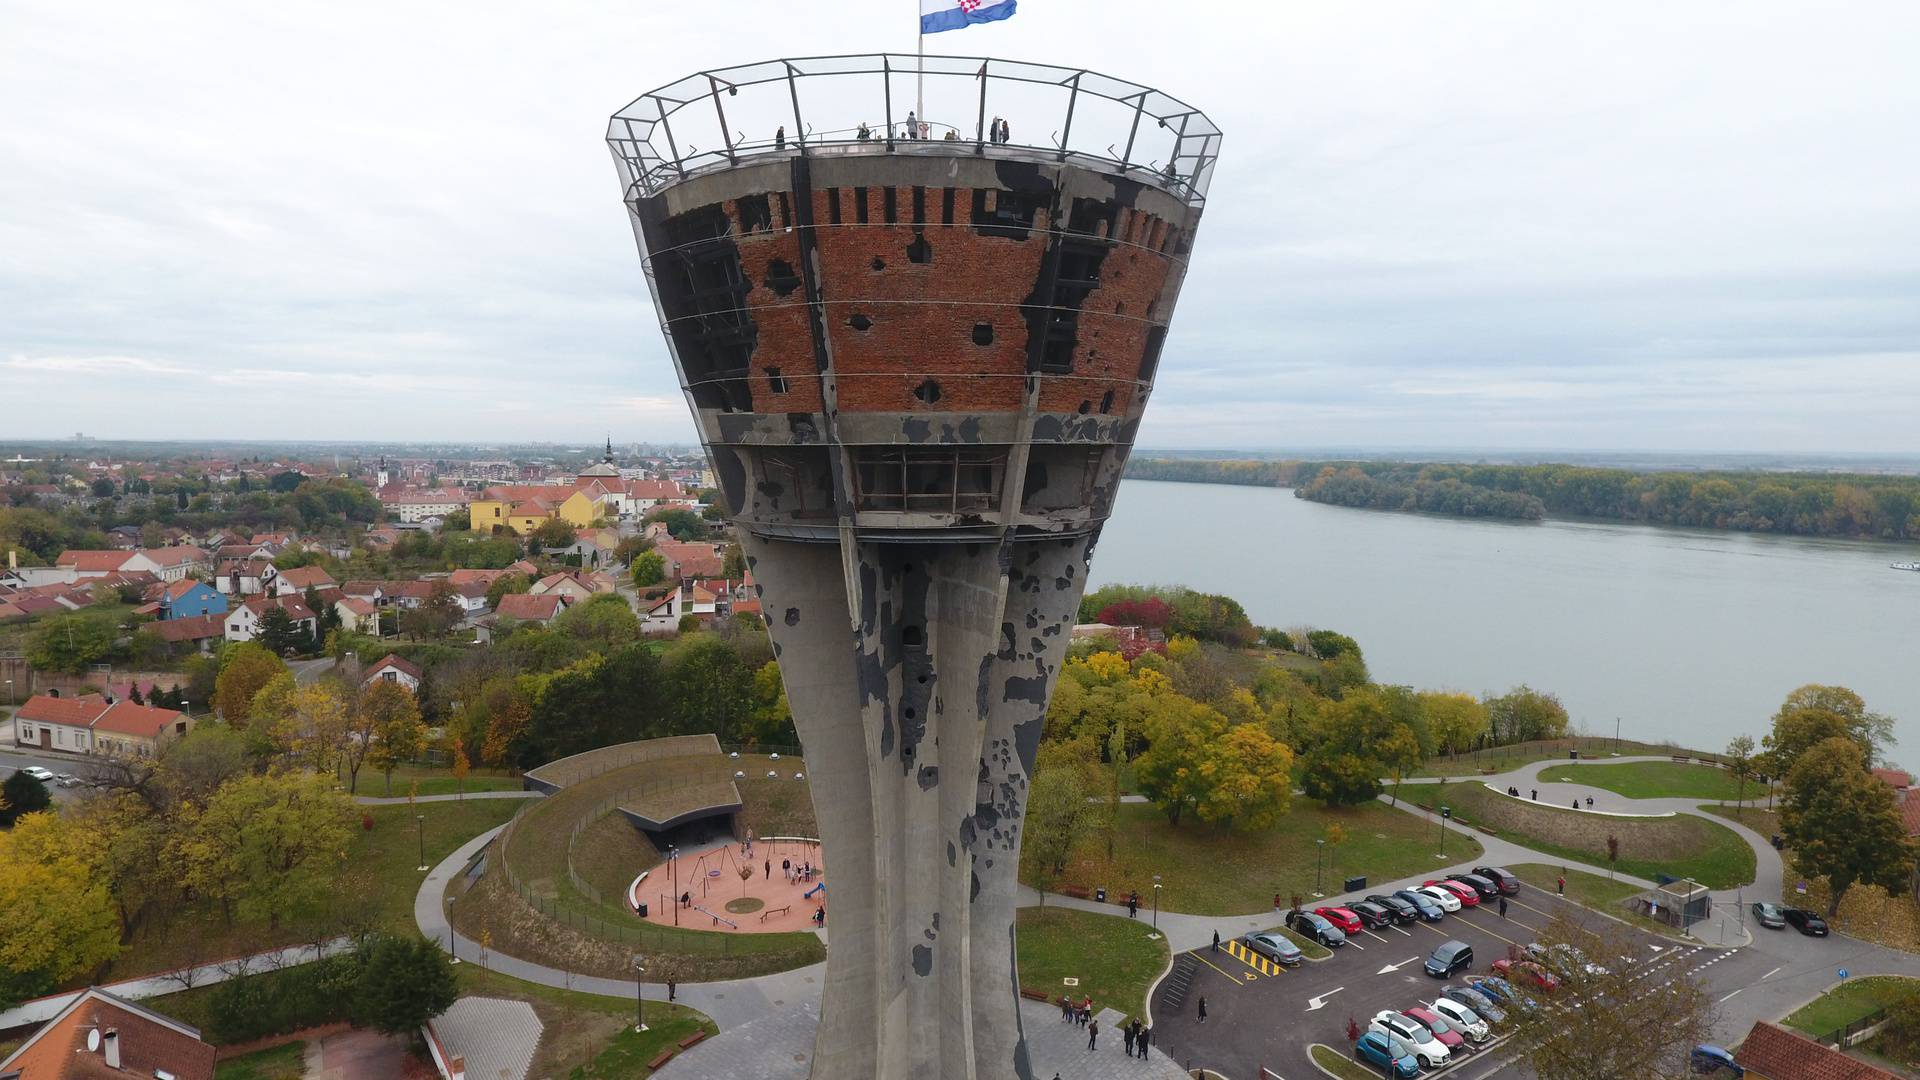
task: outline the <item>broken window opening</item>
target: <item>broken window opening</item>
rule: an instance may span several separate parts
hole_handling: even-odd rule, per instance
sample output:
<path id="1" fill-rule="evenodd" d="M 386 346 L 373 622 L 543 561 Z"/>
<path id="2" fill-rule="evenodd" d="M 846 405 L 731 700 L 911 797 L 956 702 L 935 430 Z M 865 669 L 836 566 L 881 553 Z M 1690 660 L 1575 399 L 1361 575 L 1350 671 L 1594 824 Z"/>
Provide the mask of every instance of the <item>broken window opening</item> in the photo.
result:
<path id="1" fill-rule="evenodd" d="M 911 223 L 917 226 L 925 224 L 925 202 L 926 190 L 924 186 L 915 185 L 912 189 L 912 211 Z"/>
<path id="2" fill-rule="evenodd" d="M 766 372 L 772 392 L 779 394 L 786 394 L 789 388 L 787 380 L 782 375 L 781 370 L 777 367 L 766 367 Z"/>
<path id="3" fill-rule="evenodd" d="M 868 191 L 866 187 L 862 186 L 854 188 L 856 219 L 857 224 L 868 224 Z"/>
<path id="4" fill-rule="evenodd" d="M 780 223 L 783 229 L 790 230 L 793 226 L 793 217 L 788 194 L 784 191 L 776 193 L 780 215 Z"/>
<path id="5" fill-rule="evenodd" d="M 1110 389 L 1104 393 L 1100 406 L 1099 412 L 1104 415 L 1110 413 L 1113 403 L 1115 395 L 1114 390 Z"/>
<path id="6" fill-rule="evenodd" d="M 830 225 L 842 225 L 841 206 L 841 195 L 842 189 L 836 187 L 826 191 Z"/>
<path id="7" fill-rule="evenodd" d="M 1005 452 L 974 448 L 869 446 L 855 450 L 857 507 L 864 511 L 934 513 L 984 513 L 996 509 L 1007 463 Z"/>
<path id="8" fill-rule="evenodd" d="M 781 259 L 774 259 L 769 261 L 764 285 L 778 296 L 787 296 L 793 293 L 802 282 L 791 264 Z"/>
<path id="9" fill-rule="evenodd" d="M 955 188 L 943 188 L 942 195 L 942 224 L 947 225 L 953 224 L 955 203 Z"/>
<path id="10" fill-rule="evenodd" d="M 994 329 L 991 323 L 982 322 L 974 325 L 972 332 L 972 340 L 976 345 L 985 346 L 991 345 L 994 339 Z"/>
<path id="11" fill-rule="evenodd" d="M 910 242 L 906 249 L 906 253 L 910 262 L 916 264 L 929 264 L 932 260 L 932 249 L 930 244 L 925 240 L 924 235 L 916 234 L 914 240 Z"/>
<path id="12" fill-rule="evenodd" d="M 896 203 L 896 190 L 893 186 L 889 185 L 882 189 L 883 219 L 884 223 L 889 225 L 896 224 L 897 220 Z"/>
<path id="13" fill-rule="evenodd" d="M 913 392 L 914 397 L 926 404 L 934 404 L 940 399 L 941 395 L 939 384 L 935 380 L 928 378 L 923 381 Z"/>
<path id="14" fill-rule="evenodd" d="M 768 196 L 764 194 L 742 196 L 736 200 L 736 206 L 743 232 L 770 231 L 772 224 Z"/>

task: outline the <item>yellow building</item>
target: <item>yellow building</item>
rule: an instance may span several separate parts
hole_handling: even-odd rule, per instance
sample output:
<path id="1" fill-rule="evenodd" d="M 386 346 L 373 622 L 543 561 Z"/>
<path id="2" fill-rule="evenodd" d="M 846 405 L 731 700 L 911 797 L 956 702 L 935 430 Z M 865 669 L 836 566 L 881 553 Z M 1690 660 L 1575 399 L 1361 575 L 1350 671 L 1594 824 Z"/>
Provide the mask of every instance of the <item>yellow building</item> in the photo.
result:
<path id="1" fill-rule="evenodd" d="M 560 508 L 575 492 L 574 487 L 563 485 L 499 485 L 484 489 L 469 505 L 472 529 L 486 533 L 502 526 L 519 535 L 526 535 L 548 519 L 559 515 Z"/>

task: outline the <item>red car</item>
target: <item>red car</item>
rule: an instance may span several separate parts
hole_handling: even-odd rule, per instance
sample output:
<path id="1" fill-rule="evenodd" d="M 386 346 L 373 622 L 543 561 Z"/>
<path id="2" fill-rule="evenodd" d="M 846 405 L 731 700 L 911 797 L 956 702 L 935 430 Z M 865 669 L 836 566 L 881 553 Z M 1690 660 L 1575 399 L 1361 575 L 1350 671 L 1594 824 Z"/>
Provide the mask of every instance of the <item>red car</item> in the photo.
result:
<path id="1" fill-rule="evenodd" d="M 1322 917 L 1349 935 L 1358 935 L 1363 929 L 1363 923 L 1355 913 L 1345 907 L 1322 907 L 1315 909 L 1313 913 Z"/>
<path id="2" fill-rule="evenodd" d="M 1425 886 L 1433 886 L 1443 888 L 1458 897 L 1463 907 L 1477 906 L 1480 902 L 1480 894 L 1470 886 L 1458 881 L 1437 879 L 1424 882 Z"/>
<path id="3" fill-rule="evenodd" d="M 1493 961 L 1491 969 L 1494 974 L 1511 982 L 1530 984 L 1548 993 L 1555 992 L 1559 984 L 1557 978 L 1538 965 L 1530 961 L 1505 959 Z"/>
<path id="4" fill-rule="evenodd" d="M 1414 1007 L 1402 1011 L 1404 1015 L 1420 1023 L 1441 1043 L 1452 1053 L 1461 1052 L 1465 1047 L 1465 1040 L 1462 1034 L 1457 1030 L 1443 1017 L 1429 1009 L 1422 1007 Z"/>

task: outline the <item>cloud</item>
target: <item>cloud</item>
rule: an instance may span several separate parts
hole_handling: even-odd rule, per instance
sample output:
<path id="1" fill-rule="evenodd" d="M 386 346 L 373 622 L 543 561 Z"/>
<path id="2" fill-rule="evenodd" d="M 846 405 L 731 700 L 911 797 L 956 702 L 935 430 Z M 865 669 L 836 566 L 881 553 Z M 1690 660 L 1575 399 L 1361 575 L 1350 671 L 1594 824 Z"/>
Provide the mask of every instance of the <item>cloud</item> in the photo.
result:
<path id="1" fill-rule="evenodd" d="M 1207 111 L 1227 136 L 1142 439 L 1169 445 L 1424 445 L 1911 450 L 1920 296 L 1920 144 L 1907 133 L 1920 93 L 1907 44 L 1920 35 L 1920 5 L 1873 0 L 1816 10 L 1799 0 L 1696 7 L 1680 20 L 1662 0 L 1624 0 L 1591 10 L 1470 0 L 1452 4 L 1200 5 L 1175 21 L 1145 0 L 1111 0 L 1100 18 L 1153 34 L 1090 35 L 1085 5 L 1030 5 L 1013 20 L 945 35 L 943 50 L 1046 58 L 1152 84 Z M 0 55 L 0 289 L 0 397 L 85 405 L 11 411 L 13 437 L 65 435 L 180 436 L 184 415 L 234 438 L 568 439 L 609 426 L 617 439 L 693 439 L 601 137 L 605 116 L 641 92 L 705 66 L 905 46 L 892 0 L 855 0 L 833 19 L 794 19 L 791 4 L 741 0 L 724 20 L 670 5 L 381 5 L 355 0 L 323 9 L 210 0 L 183 8 L 99 0 L 14 5 Z M 1015 130 L 1044 140 L 1055 125 L 1008 99 Z M 930 117 L 978 108 L 929 97 Z M 740 26 L 779 26 L 778 38 L 741 39 Z"/>

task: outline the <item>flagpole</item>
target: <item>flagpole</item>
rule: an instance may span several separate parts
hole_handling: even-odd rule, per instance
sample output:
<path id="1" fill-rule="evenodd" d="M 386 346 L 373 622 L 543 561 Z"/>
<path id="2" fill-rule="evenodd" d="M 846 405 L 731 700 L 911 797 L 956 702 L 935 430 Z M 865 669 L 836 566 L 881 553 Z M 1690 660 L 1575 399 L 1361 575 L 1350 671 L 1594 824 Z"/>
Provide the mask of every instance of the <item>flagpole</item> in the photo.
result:
<path id="1" fill-rule="evenodd" d="M 915 113 L 916 121 L 916 129 L 910 133 L 912 138 L 919 138 L 917 123 L 924 119 L 924 31 L 922 25 L 917 34 L 917 64 L 916 109 Z"/>

